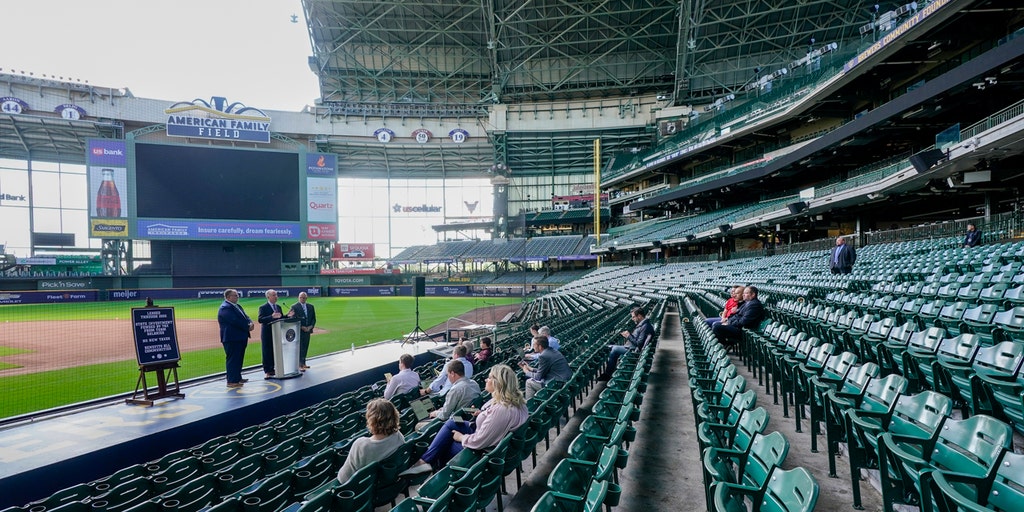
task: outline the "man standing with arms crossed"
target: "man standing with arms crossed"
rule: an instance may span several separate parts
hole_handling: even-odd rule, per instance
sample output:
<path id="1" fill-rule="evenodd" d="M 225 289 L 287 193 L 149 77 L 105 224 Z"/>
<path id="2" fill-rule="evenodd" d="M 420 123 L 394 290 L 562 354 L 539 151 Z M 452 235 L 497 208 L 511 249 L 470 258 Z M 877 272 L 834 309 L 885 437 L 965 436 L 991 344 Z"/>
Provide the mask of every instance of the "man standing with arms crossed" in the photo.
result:
<path id="1" fill-rule="evenodd" d="M 258 321 L 261 325 L 262 364 L 265 375 L 265 379 L 273 378 L 275 371 L 274 362 L 273 339 L 271 323 L 284 317 L 282 313 L 281 308 L 277 303 L 278 295 L 274 289 L 268 289 L 265 294 L 268 302 L 260 306 L 258 312 Z M 286 315 L 291 318 L 295 314 L 292 310 Z"/>
<path id="2" fill-rule="evenodd" d="M 233 289 L 227 289 L 224 293 L 225 300 L 221 305 L 218 311 L 218 321 L 220 328 L 220 335 L 226 356 L 226 370 L 227 388 L 240 388 L 248 380 L 241 377 L 241 371 L 246 347 L 252 330 L 254 330 L 254 325 L 250 318 L 244 312 L 241 306 L 237 304 L 239 296 L 237 291 Z"/>
<path id="3" fill-rule="evenodd" d="M 291 314 L 292 314 L 302 319 L 300 327 L 300 343 L 299 368 L 302 372 L 311 368 L 306 364 L 306 360 L 310 342 L 310 337 L 316 323 L 316 315 L 314 306 L 307 303 L 308 296 L 306 292 L 301 292 L 298 296 L 298 302 L 291 307 Z"/>

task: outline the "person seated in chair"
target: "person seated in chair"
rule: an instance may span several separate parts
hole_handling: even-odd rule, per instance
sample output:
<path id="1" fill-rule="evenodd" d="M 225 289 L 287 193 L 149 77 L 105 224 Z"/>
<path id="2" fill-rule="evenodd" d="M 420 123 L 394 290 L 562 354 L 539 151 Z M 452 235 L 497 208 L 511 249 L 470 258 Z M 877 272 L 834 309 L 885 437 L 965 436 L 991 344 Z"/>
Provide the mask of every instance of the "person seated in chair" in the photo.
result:
<path id="1" fill-rule="evenodd" d="M 483 337 L 480 341 L 480 350 L 473 354 L 472 357 L 474 366 L 486 364 L 492 355 L 493 347 L 493 340 L 489 337 Z"/>
<path id="2" fill-rule="evenodd" d="M 635 322 L 635 326 L 632 332 L 628 331 L 623 331 L 619 334 L 625 339 L 624 345 L 611 345 L 608 359 L 605 371 L 598 379 L 604 381 L 609 380 L 617 367 L 619 358 L 624 354 L 630 351 L 639 351 L 654 337 L 654 329 L 646 315 L 646 311 L 640 307 L 636 307 L 631 310 L 631 319 Z"/>
<path id="3" fill-rule="evenodd" d="M 730 292 L 730 299 L 727 300 L 722 311 L 718 317 L 709 317 L 705 319 L 706 324 L 711 327 L 717 322 L 724 320 L 736 312 L 742 303 L 742 298 L 745 287 L 743 286 L 734 286 Z"/>
<path id="4" fill-rule="evenodd" d="M 755 286 L 747 286 L 743 293 L 743 305 L 732 316 L 720 322 L 716 322 L 711 328 L 721 345 L 730 346 L 736 344 L 743 336 L 743 328 L 755 328 L 759 326 L 765 315 L 763 306 L 757 297 L 759 292 Z"/>
<path id="5" fill-rule="evenodd" d="M 345 462 L 339 471 L 337 478 L 339 482 L 345 483 L 359 470 L 375 462 L 385 459 L 405 444 L 404 436 L 399 430 L 400 423 L 398 410 L 390 401 L 380 398 L 369 401 L 366 408 L 366 423 L 371 436 L 356 439 L 352 444 Z"/>
<path id="6" fill-rule="evenodd" d="M 471 412 L 472 419 L 448 419 L 437 434 L 422 457 L 401 475 L 412 475 L 427 472 L 444 465 L 465 448 L 482 450 L 496 446 L 506 434 L 518 428 L 528 420 L 528 411 L 524 397 L 518 386 L 518 378 L 510 366 L 499 364 L 491 368 L 485 383 L 485 388 L 493 397 L 479 409 Z"/>
<path id="7" fill-rule="evenodd" d="M 542 388 L 551 382 L 558 381 L 567 382 L 572 376 L 572 371 L 564 355 L 550 348 L 548 337 L 540 334 L 533 339 L 533 349 L 537 355 L 534 360 L 536 367 L 530 367 L 526 361 L 521 361 L 519 364 L 527 378 L 525 395 L 528 401 Z"/>
<path id="8" fill-rule="evenodd" d="M 445 397 L 444 404 L 438 409 L 429 412 L 430 420 L 424 420 L 417 425 L 417 429 L 421 428 L 436 417 L 446 421 L 463 408 L 471 406 L 480 395 L 480 388 L 476 381 L 469 378 L 465 375 L 465 367 L 459 359 L 448 362 L 446 377 L 452 385 Z"/>
<path id="9" fill-rule="evenodd" d="M 441 396 L 445 396 L 449 391 L 454 381 L 449 380 L 447 376 L 447 370 L 439 373 L 435 380 L 430 383 L 429 388 L 421 389 L 421 395 L 425 395 L 433 393 L 437 393 Z M 467 359 L 468 349 L 462 343 L 455 345 L 452 354 L 452 359 L 448 364 L 454 361 L 459 361 L 463 364 L 464 374 L 466 378 L 472 378 L 474 368 L 472 363 Z"/>
<path id="10" fill-rule="evenodd" d="M 389 380 L 382 396 L 388 400 L 397 395 L 402 395 L 420 387 L 421 381 L 419 374 L 413 370 L 414 362 L 413 356 L 409 354 L 402 354 L 399 359 L 398 363 L 400 372 Z"/>

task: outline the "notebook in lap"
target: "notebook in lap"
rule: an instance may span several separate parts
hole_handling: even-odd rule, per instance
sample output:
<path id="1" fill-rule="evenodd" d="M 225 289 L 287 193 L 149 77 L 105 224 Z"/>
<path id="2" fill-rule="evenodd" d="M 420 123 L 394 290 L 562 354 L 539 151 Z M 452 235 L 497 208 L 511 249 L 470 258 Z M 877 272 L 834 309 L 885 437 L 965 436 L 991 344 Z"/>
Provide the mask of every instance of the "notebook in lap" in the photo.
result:
<path id="1" fill-rule="evenodd" d="M 410 402 L 410 405 L 416 415 L 418 421 L 428 420 L 430 411 L 433 410 L 433 402 L 428 398 L 423 398 Z"/>

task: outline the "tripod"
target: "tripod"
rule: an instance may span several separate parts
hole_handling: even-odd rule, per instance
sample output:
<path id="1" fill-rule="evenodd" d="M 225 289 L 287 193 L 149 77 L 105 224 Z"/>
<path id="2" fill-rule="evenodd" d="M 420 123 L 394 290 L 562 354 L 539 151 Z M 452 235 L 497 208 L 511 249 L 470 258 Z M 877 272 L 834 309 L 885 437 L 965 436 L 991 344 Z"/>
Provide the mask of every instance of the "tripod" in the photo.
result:
<path id="1" fill-rule="evenodd" d="M 419 308 L 419 294 L 415 294 L 415 326 L 413 331 L 406 336 L 404 338 L 400 346 L 403 346 L 407 343 L 417 343 L 422 340 L 431 340 L 430 336 L 425 331 L 421 329 L 419 322 L 420 313 Z"/>

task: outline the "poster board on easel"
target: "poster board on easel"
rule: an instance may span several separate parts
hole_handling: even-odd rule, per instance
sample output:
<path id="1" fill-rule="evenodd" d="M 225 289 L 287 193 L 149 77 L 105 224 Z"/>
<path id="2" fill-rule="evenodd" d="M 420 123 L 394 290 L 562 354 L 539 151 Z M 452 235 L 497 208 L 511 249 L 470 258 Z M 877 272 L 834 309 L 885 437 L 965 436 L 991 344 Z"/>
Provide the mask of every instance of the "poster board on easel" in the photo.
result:
<path id="1" fill-rule="evenodd" d="M 139 369 L 139 376 L 133 396 L 125 401 L 129 404 L 152 406 L 155 399 L 166 398 L 184 398 L 184 394 L 180 392 L 177 371 L 180 355 L 174 319 L 174 309 L 170 307 L 144 307 L 131 309 L 134 345 Z M 146 374 L 151 372 L 156 373 L 157 387 L 154 392 L 149 389 Z"/>

